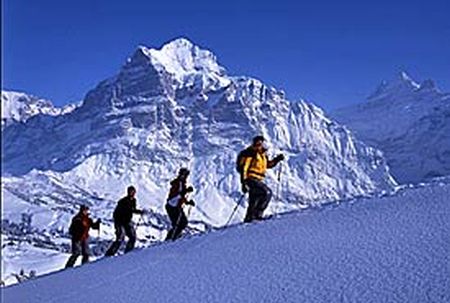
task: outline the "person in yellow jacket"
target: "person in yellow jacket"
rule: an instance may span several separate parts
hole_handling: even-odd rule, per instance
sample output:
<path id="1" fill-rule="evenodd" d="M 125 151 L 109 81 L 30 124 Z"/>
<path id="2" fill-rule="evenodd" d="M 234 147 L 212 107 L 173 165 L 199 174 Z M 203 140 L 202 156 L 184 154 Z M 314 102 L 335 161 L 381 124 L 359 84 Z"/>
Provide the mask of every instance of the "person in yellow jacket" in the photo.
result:
<path id="1" fill-rule="evenodd" d="M 261 220 L 264 212 L 268 205 L 272 197 L 272 191 L 264 182 L 266 171 L 274 167 L 284 159 L 284 155 L 281 154 L 271 160 L 268 159 L 266 148 L 264 146 L 264 136 L 258 136 L 253 139 L 253 144 L 243 152 L 242 161 L 241 179 L 242 185 L 242 189 L 244 193 L 249 192 L 249 204 L 244 222 L 250 222 L 254 220 Z"/>

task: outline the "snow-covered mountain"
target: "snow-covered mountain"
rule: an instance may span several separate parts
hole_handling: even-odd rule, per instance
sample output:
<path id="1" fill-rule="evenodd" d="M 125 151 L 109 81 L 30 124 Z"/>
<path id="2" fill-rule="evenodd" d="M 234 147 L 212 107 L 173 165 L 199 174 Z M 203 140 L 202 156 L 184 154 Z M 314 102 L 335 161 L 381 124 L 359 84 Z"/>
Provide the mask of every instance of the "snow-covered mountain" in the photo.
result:
<path id="1" fill-rule="evenodd" d="M 163 208 L 169 182 L 181 166 L 188 166 L 192 171 L 191 180 L 196 190 L 193 197 L 198 203 L 190 215 L 190 231 L 203 230 L 211 225 L 219 226 L 225 223 L 240 195 L 239 177 L 235 171 L 236 153 L 246 146 L 254 135 L 262 134 L 267 138 L 270 155 L 285 152 L 287 159 L 282 168 L 281 183 L 277 182 L 278 169 L 269 173 L 267 181 L 276 194 L 267 213 L 278 212 L 301 208 L 334 200 L 389 190 L 395 185 L 381 152 L 357 140 L 350 131 L 327 117 L 321 109 L 307 102 L 286 100 L 284 93 L 254 78 L 229 75 L 210 51 L 202 49 L 185 39 L 177 39 L 156 50 L 140 46 L 114 76 L 101 82 L 88 93 L 81 104 L 68 113 L 51 115 L 40 114 L 30 117 L 23 123 L 12 123 L 2 130 L 2 188 L 3 202 L 2 233 L 9 248 L 19 249 L 25 242 L 66 251 L 68 246 L 67 228 L 70 217 L 81 203 L 90 204 L 93 215 L 103 218 L 105 225 L 95 244 L 100 250 L 113 236 L 111 215 L 116 202 L 124 193 L 126 186 L 133 184 L 138 188 L 138 205 L 152 211 L 138 231 L 141 244 L 160 240 L 169 226 Z M 245 209 L 243 204 L 234 220 L 241 221 Z M 9 268 L 19 268 L 20 259 Z"/>
<path id="2" fill-rule="evenodd" d="M 62 108 L 55 107 L 50 101 L 26 94 L 26 93 L 10 91 L 1 91 L 1 115 L 2 119 L 1 125 L 2 129 L 14 122 L 26 122 L 31 117 L 40 114 L 55 116 L 56 115 L 65 114 L 70 112 L 78 105 L 70 104 Z"/>
<path id="3" fill-rule="evenodd" d="M 389 82 L 383 82 L 373 94 L 368 98 L 367 102 L 338 110 L 332 114 L 338 121 L 346 125 L 354 131 L 357 137 L 372 146 L 383 151 L 392 173 L 398 182 L 404 183 L 409 182 L 415 183 L 429 180 L 435 177 L 450 175 L 450 94 L 441 92 L 432 80 L 427 80 L 419 84 L 414 81 L 405 73 L 401 71 L 396 78 Z"/>

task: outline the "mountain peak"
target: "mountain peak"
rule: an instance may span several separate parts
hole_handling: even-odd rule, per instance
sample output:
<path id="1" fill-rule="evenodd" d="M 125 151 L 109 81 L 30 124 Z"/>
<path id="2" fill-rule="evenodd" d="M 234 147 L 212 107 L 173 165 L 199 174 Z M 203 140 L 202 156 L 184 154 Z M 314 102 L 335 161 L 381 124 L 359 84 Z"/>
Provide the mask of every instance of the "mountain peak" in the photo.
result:
<path id="1" fill-rule="evenodd" d="M 384 80 L 377 88 L 374 93 L 369 96 L 368 99 L 374 99 L 384 97 L 387 95 L 396 94 L 410 93 L 420 88 L 420 85 L 413 80 L 405 71 L 401 71 L 395 75 L 392 79 L 388 81 Z"/>
<path id="2" fill-rule="evenodd" d="M 163 45 L 162 49 L 164 50 L 175 49 L 183 49 L 183 48 L 191 50 L 192 48 L 197 47 L 195 44 L 188 39 L 184 37 L 179 37 L 181 38 L 177 38 Z"/>
<path id="3" fill-rule="evenodd" d="M 185 76 L 196 73 L 212 73 L 218 75 L 225 75 L 225 69 L 218 64 L 216 56 L 210 51 L 199 47 L 186 38 L 181 37 L 171 41 L 163 45 L 160 49 L 150 48 L 143 46 L 139 46 L 137 52 L 144 54 L 156 68 L 163 69 L 176 77 L 177 79 L 182 81 Z"/>
<path id="4" fill-rule="evenodd" d="M 412 78 L 407 74 L 408 73 L 404 71 L 400 71 L 397 75 L 397 79 L 400 81 L 405 82 L 409 82 L 407 83 L 413 82 Z"/>
<path id="5" fill-rule="evenodd" d="M 420 85 L 411 78 L 408 73 L 404 71 L 400 71 L 393 79 L 387 82 L 387 86 L 391 88 L 401 88 L 414 90 L 420 87 Z"/>
<path id="6" fill-rule="evenodd" d="M 50 101 L 33 96 L 22 92 L 12 91 L 7 91 L 1 90 L 1 118 L 2 130 L 6 126 L 13 122 L 24 122 L 30 118 L 39 114 L 42 114 L 54 116 L 67 113 L 68 112 L 75 108 L 70 105 L 64 108 L 55 107 Z"/>

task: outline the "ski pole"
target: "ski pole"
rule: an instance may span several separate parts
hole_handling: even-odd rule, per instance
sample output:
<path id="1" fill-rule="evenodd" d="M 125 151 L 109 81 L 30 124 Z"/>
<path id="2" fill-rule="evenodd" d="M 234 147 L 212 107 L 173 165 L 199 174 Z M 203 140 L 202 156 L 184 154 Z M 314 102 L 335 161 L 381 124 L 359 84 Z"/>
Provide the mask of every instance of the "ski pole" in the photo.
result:
<path id="1" fill-rule="evenodd" d="M 228 225 L 236 212 L 239 206 L 243 200 L 245 196 L 245 192 L 241 197 L 236 205 L 233 210 L 230 216 L 225 225 L 226 226 Z"/>
<path id="2" fill-rule="evenodd" d="M 282 202 L 281 191 L 282 185 L 281 178 L 282 174 L 283 164 L 280 164 L 280 165 L 277 176 L 277 183 L 278 181 L 277 188 L 277 193 L 276 197 L 278 201 L 278 202 Z M 278 206 L 274 208 L 274 210 L 275 214 L 279 212 L 279 206 Z"/>
<path id="3" fill-rule="evenodd" d="M 281 178 L 283 165 L 281 163 L 280 168 L 278 172 L 278 180 L 277 197 L 280 202 L 281 200 L 280 192 L 281 190 Z"/>

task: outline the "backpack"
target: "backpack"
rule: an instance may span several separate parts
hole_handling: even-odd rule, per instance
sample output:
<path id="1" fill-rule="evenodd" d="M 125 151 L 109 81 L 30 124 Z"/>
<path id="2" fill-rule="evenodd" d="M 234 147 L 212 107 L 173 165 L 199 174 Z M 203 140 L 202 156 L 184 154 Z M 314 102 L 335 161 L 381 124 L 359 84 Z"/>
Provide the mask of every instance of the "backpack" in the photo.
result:
<path id="1" fill-rule="evenodd" d="M 79 237 L 82 232 L 82 225 L 81 220 L 78 216 L 73 217 L 69 228 L 69 233 L 71 236 L 75 238 Z"/>
<path id="2" fill-rule="evenodd" d="M 244 167 L 245 161 L 247 158 L 252 157 L 250 158 L 255 158 L 255 152 L 249 147 L 239 152 L 237 157 L 236 164 L 236 169 L 238 173 L 242 175 Z"/>

